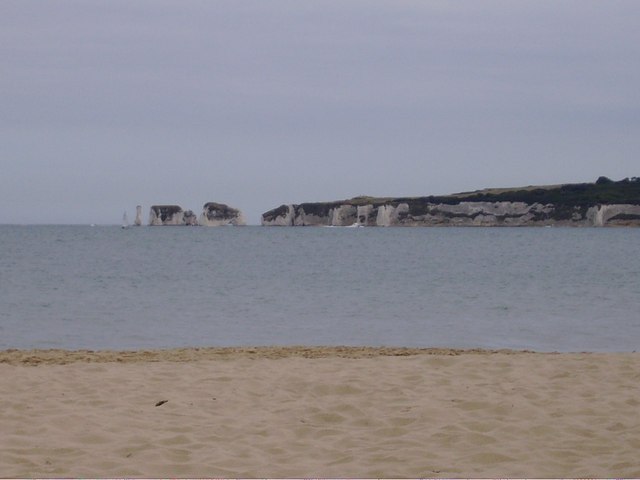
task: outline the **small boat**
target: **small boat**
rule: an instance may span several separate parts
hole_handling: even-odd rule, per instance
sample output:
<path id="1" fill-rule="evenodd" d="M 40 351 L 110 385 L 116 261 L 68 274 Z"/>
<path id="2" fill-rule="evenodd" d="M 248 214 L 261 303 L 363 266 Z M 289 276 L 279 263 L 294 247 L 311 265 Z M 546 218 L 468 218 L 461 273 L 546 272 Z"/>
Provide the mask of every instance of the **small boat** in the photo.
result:
<path id="1" fill-rule="evenodd" d="M 128 228 L 129 226 L 128 217 L 126 211 L 125 211 L 123 215 L 122 223 L 121 228 L 124 229 Z"/>

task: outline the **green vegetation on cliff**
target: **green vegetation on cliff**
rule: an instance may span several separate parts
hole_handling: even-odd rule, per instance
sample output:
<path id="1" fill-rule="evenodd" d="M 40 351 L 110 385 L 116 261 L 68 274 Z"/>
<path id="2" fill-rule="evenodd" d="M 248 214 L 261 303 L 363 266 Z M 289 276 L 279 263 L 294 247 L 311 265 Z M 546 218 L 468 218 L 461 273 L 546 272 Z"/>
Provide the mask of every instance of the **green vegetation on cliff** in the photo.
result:
<path id="1" fill-rule="evenodd" d="M 616 182 L 601 176 L 595 183 L 566 184 L 556 187 L 531 187 L 524 189 L 517 189 L 502 191 L 498 193 L 490 193 L 491 191 L 469 193 L 468 196 L 455 196 L 461 201 L 473 201 L 494 202 L 505 201 L 516 202 L 550 204 L 558 206 L 569 206 L 590 207 L 595 205 L 618 204 L 640 204 L 640 178 L 636 177 L 626 179 Z"/>
<path id="2" fill-rule="evenodd" d="M 640 177 L 627 178 L 617 182 L 601 176 L 595 183 L 566 184 L 557 186 L 547 186 L 506 189 L 488 189 L 480 191 L 441 196 L 385 198 L 361 196 L 341 202 L 329 202 L 332 204 L 371 205 L 406 203 L 411 204 L 458 204 L 462 202 L 521 202 L 529 204 L 552 204 L 556 206 L 589 207 L 597 205 L 616 204 L 640 204 Z"/>
<path id="3" fill-rule="evenodd" d="M 491 189 L 445 196 L 434 196 L 391 199 L 390 204 L 408 203 L 413 215 L 426 213 L 428 204 L 458 204 L 462 202 L 521 202 L 531 205 L 538 203 L 544 205 L 553 204 L 555 208 L 554 217 L 559 220 L 570 218 L 572 214 L 578 211 L 584 214 L 588 208 L 598 205 L 621 204 L 631 204 L 640 205 L 640 178 L 636 177 L 624 179 L 616 182 L 605 177 L 601 177 L 594 183 L 564 184 L 565 185 L 516 188 L 512 189 Z"/>

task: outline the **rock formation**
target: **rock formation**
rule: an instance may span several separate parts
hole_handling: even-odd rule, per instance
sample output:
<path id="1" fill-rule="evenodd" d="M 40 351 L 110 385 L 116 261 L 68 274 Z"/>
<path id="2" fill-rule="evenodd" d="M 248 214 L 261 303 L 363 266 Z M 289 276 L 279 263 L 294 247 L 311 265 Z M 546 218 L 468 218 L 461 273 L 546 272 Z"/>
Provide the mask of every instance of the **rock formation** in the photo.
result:
<path id="1" fill-rule="evenodd" d="M 134 223 L 135 226 L 141 226 L 142 224 L 142 207 L 141 205 L 137 205 L 136 208 L 136 215 Z"/>
<path id="2" fill-rule="evenodd" d="M 437 197 L 386 198 L 360 197 L 338 202 L 304 203 L 296 205 L 284 205 L 262 214 L 262 225 L 269 226 L 485 226 L 541 226 L 562 225 L 585 226 L 640 226 L 640 179 L 635 177 L 616 182 L 601 176 L 596 183 L 573 184 L 515 189 L 490 189 Z"/>
<path id="3" fill-rule="evenodd" d="M 149 224 L 151 226 L 164 226 L 168 225 L 175 226 L 189 226 L 198 225 L 197 220 L 197 216 L 190 210 L 184 211 L 179 205 L 154 205 L 150 207 Z"/>
<path id="4" fill-rule="evenodd" d="M 150 207 L 149 225 L 154 226 L 199 226 L 247 225 L 241 211 L 224 204 L 210 202 L 203 205 L 203 211 L 199 219 L 195 213 L 191 210 L 183 210 L 179 205 L 154 205 Z"/>
<path id="5" fill-rule="evenodd" d="M 205 226 L 223 226 L 227 225 L 242 226 L 247 224 L 241 211 L 224 204 L 209 202 L 204 205 L 199 220 L 199 224 Z"/>

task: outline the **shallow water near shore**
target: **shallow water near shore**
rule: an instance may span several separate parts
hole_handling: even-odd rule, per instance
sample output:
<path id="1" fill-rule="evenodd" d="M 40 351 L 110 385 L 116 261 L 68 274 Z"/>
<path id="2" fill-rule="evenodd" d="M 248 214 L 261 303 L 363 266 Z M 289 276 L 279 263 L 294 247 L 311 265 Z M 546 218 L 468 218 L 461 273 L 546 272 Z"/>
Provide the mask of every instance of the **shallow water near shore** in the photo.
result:
<path id="1" fill-rule="evenodd" d="M 530 349 L 544 351 L 634 351 L 640 339 L 640 229 L 553 228 L 209 228 L 149 227 L 134 228 L 73 226 L 4 226 L 0 227 L 0 348 L 131 349 L 212 346 L 283 345 L 352 345 L 428 347 Z"/>

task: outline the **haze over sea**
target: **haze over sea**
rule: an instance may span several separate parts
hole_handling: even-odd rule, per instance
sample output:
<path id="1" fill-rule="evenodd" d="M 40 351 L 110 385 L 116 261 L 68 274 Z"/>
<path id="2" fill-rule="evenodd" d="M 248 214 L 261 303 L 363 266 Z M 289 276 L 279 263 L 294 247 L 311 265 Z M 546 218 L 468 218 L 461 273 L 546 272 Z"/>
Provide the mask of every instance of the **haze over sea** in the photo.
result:
<path id="1" fill-rule="evenodd" d="M 22 226 L 1 225 L 0 230 L 0 348 L 129 349 L 213 346 L 289 345 L 350 345 L 530 349 L 542 351 L 635 351 L 640 341 L 640 229 L 624 228 L 278 228 L 253 227 L 217 228 L 155 227 Z"/>

